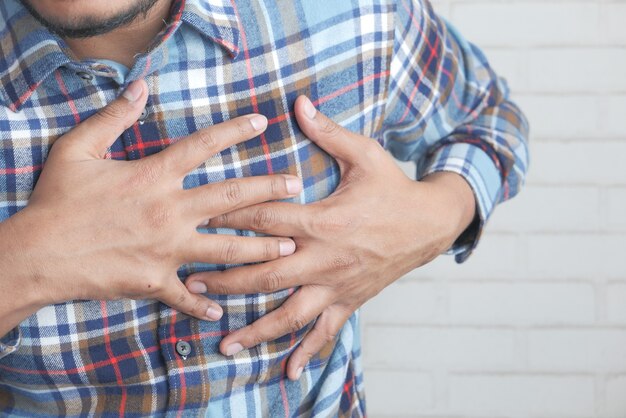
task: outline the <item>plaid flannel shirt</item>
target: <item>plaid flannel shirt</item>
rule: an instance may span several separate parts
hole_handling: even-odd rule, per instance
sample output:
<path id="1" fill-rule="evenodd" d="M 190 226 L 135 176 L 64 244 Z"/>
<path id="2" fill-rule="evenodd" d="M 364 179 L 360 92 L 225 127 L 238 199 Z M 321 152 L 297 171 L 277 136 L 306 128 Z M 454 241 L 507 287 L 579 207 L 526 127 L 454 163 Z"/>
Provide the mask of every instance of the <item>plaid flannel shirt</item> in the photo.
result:
<path id="1" fill-rule="evenodd" d="M 256 111 L 269 117 L 269 127 L 263 135 L 219 153 L 185 178 L 187 188 L 231 178 L 274 173 L 297 174 L 303 179 L 305 190 L 296 201 L 304 204 L 328 197 L 340 181 L 336 162 L 304 137 L 294 119 L 291 106 L 298 95 L 308 94 L 320 110 L 348 129 L 380 141 L 397 159 L 415 161 L 418 179 L 436 171 L 453 171 L 465 177 L 476 195 L 478 219 L 452 250 L 459 262 L 468 257 L 495 205 L 519 192 L 527 167 L 527 124 L 522 114 L 509 99 L 506 84 L 492 71 L 482 53 L 433 12 L 428 0 L 175 0 L 168 24 L 149 49 L 130 69 L 104 60 L 75 61 L 64 41 L 46 31 L 16 0 L 2 0 L 0 4 L 0 221 L 25 207 L 54 140 L 117 97 L 131 81 L 145 77 L 150 90 L 145 117 L 116 140 L 108 157 L 132 161 L 155 153 L 198 129 Z M 285 361 L 311 325 L 301 331 L 226 358 L 217 351 L 223 335 L 252 322 L 281 304 L 291 291 L 268 294 L 213 296 L 224 308 L 224 317 L 216 323 L 195 320 L 153 300 L 75 301 L 45 307 L 0 340 L 0 413 L 15 416 L 144 416 L 148 415 L 215 416 L 365 416 L 358 312 L 346 323 L 337 339 L 311 360 L 299 382 L 285 380 Z M 228 268 L 214 265 L 187 265 L 179 273 L 182 281 L 194 271 Z M 179 340 L 191 343 L 191 353 L 183 358 L 174 347 Z M 219 230 L 223 233 L 254 235 L 247 231 Z"/>

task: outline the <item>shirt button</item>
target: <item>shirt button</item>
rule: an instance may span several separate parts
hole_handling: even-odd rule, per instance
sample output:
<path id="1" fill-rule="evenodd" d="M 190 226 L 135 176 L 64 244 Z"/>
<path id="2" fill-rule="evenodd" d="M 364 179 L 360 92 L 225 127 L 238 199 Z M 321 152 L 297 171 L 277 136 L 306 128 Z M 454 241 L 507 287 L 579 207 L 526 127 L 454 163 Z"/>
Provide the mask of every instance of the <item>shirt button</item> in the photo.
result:
<path id="1" fill-rule="evenodd" d="M 149 112 L 147 108 L 144 108 L 142 111 L 142 112 L 138 119 L 141 124 L 143 124 L 147 118 L 149 114 Z"/>
<path id="2" fill-rule="evenodd" d="M 93 75 L 87 72 L 81 71 L 80 71 L 76 73 L 76 75 L 85 80 L 91 80 L 94 78 Z"/>
<path id="3" fill-rule="evenodd" d="M 191 346 L 188 342 L 180 340 L 176 343 L 175 349 L 176 347 L 176 352 L 182 357 L 187 357 L 191 352 Z"/>

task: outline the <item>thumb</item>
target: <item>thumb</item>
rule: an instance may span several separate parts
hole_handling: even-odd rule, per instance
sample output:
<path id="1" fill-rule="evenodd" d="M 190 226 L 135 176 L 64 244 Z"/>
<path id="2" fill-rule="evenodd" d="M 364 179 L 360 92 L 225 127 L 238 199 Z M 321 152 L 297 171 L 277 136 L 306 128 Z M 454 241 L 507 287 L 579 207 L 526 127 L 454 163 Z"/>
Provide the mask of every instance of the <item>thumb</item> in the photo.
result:
<path id="1" fill-rule="evenodd" d="M 332 120 L 317 110 L 311 102 L 306 96 L 301 96 L 296 100 L 295 107 L 295 112 L 296 118 L 301 129 L 310 140 L 315 143 L 332 156 L 341 162 L 348 163 L 356 163 L 362 154 L 364 144 L 366 140 L 342 127 Z"/>
<path id="2" fill-rule="evenodd" d="M 138 80 L 131 83 L 123 93 L 118 98 L 78 125 L 57 141 L 62 143 L 61 149 L 78 151 L 83 158 L 87 154 L 95 158 L 103 158 L 107 150 L 123 132 L 134 124 L 140 116 L 145 106 L 147 98 L 147 86 L 144 80 Z"/>

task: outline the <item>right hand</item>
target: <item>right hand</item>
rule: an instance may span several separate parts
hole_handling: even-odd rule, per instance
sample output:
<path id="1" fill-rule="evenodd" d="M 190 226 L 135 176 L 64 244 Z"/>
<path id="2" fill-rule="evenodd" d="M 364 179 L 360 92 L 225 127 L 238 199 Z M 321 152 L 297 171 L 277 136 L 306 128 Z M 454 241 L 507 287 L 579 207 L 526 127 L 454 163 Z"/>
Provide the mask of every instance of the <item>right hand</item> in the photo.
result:
<path id="1" fill-rule="evenodd" d="M 190 293 L 177 276 L 177 269 L 183 264 L 195 262 L 227 264 L 267 261 L 292 254 L 296 245 L 290 238 L 268 237 L 243 237 L 200 233 L 196 229 L 212 218 L 235 209 L 266 201 L 288 198 L 300 193 L 303 185 L 297 177 L 285 175 L 263 176 L 229 180 L 186 190 L 182 187 L 183 178 L 208 158 L 233 145 L 255 137 L 265 130 L 268 120 L 262 115 L 246 115 L 199 131 L 173 144 L 156 155 L 133 161 L 118 161 L 105 158 L 107 150 L 122 133 L 136 122 L 146 102 L 147 88 L 143 80 L 132 84 L 122 96 L 57 140 L 51 150 L 43 171 L 26 208 L 13 217 L 13 233 L 22 241 L 33 283 L 50 304 L 72 300 L 156 299 L 183 313 L 205 320 L 219 320 L 223 311 L 218 304 L 202 296 Z"/>

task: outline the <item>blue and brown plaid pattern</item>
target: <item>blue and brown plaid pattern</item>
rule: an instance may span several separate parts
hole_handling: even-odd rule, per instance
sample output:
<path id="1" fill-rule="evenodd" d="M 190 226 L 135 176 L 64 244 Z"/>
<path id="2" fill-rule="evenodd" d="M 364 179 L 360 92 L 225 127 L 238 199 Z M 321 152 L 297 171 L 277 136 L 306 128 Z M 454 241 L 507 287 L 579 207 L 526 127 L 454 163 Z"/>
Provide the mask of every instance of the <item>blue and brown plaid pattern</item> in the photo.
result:
<path id="1" fill-rule="evenodd" d="M 527 125 L 519 109 L 509 100 L 505 83 L 493 73 L 479 49 L 463 40 L 448 24 L 436 16 L 427 0 L 175 0 L 169 22 L 147 53 L 140 56 L 131 70 L 114 63 L 94 60 L 75 62 L 64 42 L 45 30 L 16 0 L 0 1 L 0 207 L 0 220 L 10 217 L 26 205 L 54 140 L 117 97 L 132 80 L 146 78 L 150 91 L 146 118 L 126 131 L 110 149 L 109 158 L 133 160 L 153 154 L 195 130 L 255 111 L 269 117 L 269 127 L 263 135 L 214 156 L 185 179 L 188 188 L 229 178 L 276 173 L 298 174 L 306 187 L 298 201 L 303 204 L 326 198 L 340 181 L 336 162 L 304 137 L 291 114 L 294 100 L 301 94 L 309 95 L 320 110 L 349 129 L 380 141 L 399 159 L 416 161 L 418 178 L 442 169 L 462 174 L 473 187 L 478 201 L 479 219 L 452 251 L 460 261 L 468 256 L 495 205 L 518 192 L 527 168 Z M 229 332 L 250 323 L 280 305 L 293 290 L 267 294 L 213 296 L 226 312 L 218 323 L 197 321 L 154 301 L 73 301 L 43 308 L 0 341 L 0 413 L 16 416 L 145 416 L 149 415 L 214 416 L 365 416 L 361 361 L 358 314 L 353 315 L 334 342 L 313 359 L 298 382 L 287 381 L 284 371 L 286 359 L 308 329 L 226 358 L 217 351 L 220 339 Z M 229 266 L 190 265 L 180 268 L 181 280 L 200 269 L 223 269 Z M 193 351 L 183 359 L 175 350 L 176 342 L 189 341 Z M 223 233 L 251 235 L 248 231 L 219 230 Z"/>

